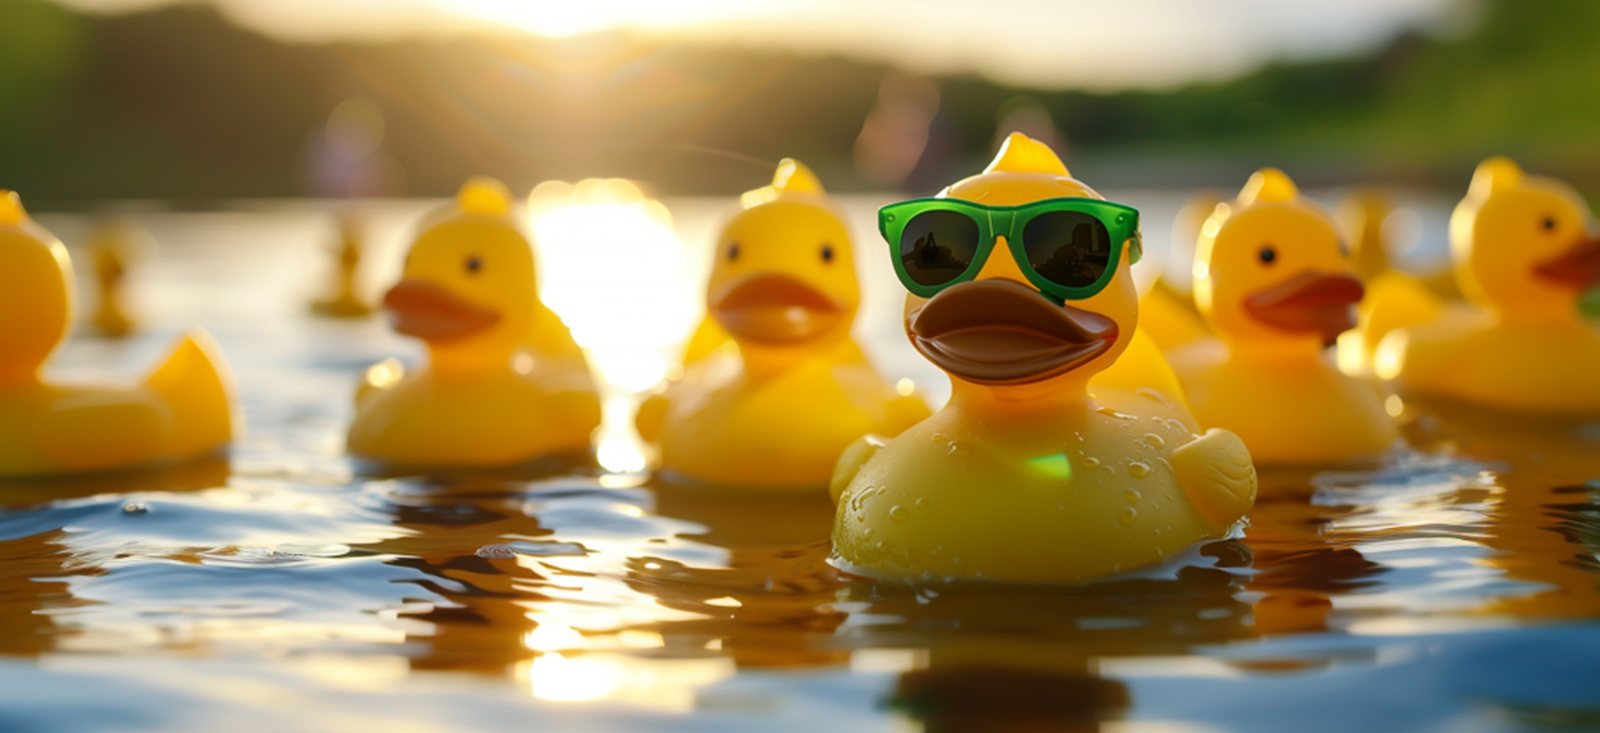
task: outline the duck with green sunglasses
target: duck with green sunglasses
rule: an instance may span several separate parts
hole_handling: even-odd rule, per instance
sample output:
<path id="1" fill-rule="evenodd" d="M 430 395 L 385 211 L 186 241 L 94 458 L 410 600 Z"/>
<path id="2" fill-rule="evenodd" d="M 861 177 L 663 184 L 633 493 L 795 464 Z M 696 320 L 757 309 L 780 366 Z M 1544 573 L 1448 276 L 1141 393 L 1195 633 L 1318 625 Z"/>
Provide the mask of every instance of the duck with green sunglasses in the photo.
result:
<path id="1" fill-rule="evenodd" d="M 1169 368 L 1152 342 L 1137 330 L 1138 297 L 1129 268 L 1141 256 L 1137 210 L 1110 201 L 1074 178 L 1047 145 L 1014 133 L 985 172 L 958 182 L 936 197 L 889 205 L 880 212 L 880 228 L 907 296 L 905 326 L 914 348 L 952 377 L 952 399 L 943 409 L 891 441 L 868 435 L 841 456 L 830 488 L 837 505 L 832 563 L 848 572 L 881 579 L 1075 582 L 1104 577 L 1161 562 L 1199 542 L 1235 533 L 1256 495 L 1256 471 L 1242 440 L 1224 430 L 1201 433 Z"/>

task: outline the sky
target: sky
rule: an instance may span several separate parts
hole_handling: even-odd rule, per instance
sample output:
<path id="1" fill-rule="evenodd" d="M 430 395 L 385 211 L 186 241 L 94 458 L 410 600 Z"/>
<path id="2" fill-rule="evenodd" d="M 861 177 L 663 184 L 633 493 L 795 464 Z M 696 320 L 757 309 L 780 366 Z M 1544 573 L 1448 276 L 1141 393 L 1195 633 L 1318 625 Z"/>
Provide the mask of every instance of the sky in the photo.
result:
<path id="1" fill-rule="evenodd" d="M 887 62 L 917 74 L 975 73 L 1000 82 L 1043 88 L 1079 88 L 1105 91 L 1132 88 L 1158 89 L 1233 76 L 1275 59 L 1293 60 L 1341 55 L 1374 48 L 1404 30 L 1445 33 L 1470 23 L 1471 0 L 967 0 L 201 0 L 215 5 L 239 24 L 290 41 L 368 40 L 500 32 L 566 37 L 621 29 L 650 39 L 815 55 L 837 54 L 868 62 Z M 91 12 L 121 12 L 194 0 L 55 0 Z"/>

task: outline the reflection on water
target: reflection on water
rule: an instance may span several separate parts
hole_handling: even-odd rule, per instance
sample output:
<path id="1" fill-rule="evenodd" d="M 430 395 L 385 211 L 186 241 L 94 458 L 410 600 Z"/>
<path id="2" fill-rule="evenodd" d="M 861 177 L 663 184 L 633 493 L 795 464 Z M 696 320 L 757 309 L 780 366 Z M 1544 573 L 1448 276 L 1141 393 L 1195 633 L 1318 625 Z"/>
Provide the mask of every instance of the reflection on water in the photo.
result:
<path id="1" fill-rule="evenodd" d="M 297 309 L 230 308 L 230 299 L 269 303 L 295 281 L 273 278 L 317 254 L 280 245 L 316 224 L 314 211 L 287 210 L 251 214 L 153 217 L 148 224 L 162 243 L 143 292 L 180 294 L 148 304 L 167 317 L 134 343 L 72 342 L 62 371 L 86 375 L 141 363 L 184 321 L 204 315 L 239 368 L 250 433 L 231 456 L 139 473 L 6 483 L 0 505 L 0 729 L 288 729 L 637 730 L 1269 730 L 1593 728 L 1600 713 L 1600 625 L 1600 427 L 1488 416 L 1448 404 L 1403 403 L 1412 450 L 1378 471 L 1263 473 L 1263 496 L 1244 539 L 1204 547 L 1209 567 L 1186 567 L 1172 579 L 1128 580 L 1085 587 L 897 587 L 848 578 L 826 564 L 832 508 L 824 497 L 763 499 L 655 484 L 639 471 L 634 445 L 593 466 L 555 464 L 471 475 L 368 476 L 342 458 L 340 440 L 356 375 L 384 357 L 417 353 L 377 323 L 303 323 Z M 534 209 L 547 295 L 594 357 L 611 392 L 606 439 L 627 440 L 626 413 L 696 315 L 695 293 L 669 293 L 651 273 L 694 274 L 698 234 L 712 227 L 720 206 L 683 201 L 667 212 L 610 182 L 536 191 Z M 873 331 L 874 354 L 896 378 L 925 375 L 907 353 Z M 892 273 L 867 270 L 868 299 L 894 300 Z M 644 315 L 623 340 L 603 311 Z M 396 206 L 388 230 L 398 233 L 415 210 Z"/>

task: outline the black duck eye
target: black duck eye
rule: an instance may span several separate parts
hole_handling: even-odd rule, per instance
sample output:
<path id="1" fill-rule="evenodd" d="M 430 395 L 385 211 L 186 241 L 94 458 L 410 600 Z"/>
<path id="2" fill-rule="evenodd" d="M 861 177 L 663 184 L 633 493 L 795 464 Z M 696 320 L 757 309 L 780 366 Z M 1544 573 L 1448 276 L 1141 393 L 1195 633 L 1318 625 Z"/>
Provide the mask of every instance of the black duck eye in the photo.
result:
<path id="1" fill-rule="evenodd" d="M 1547 217 L 1543 219 L 1542 224 L 1543 228 L 1548 232 L 1556 230 L 1557 224 L 1556 220 L 1552 217 Z"/>
<path id="2" fill-rule="evenodd" d="M 729 262 L 737 261 L 740 254 L 740 247 L 739 243 L 735 242 L 729 246 L 727 253 L 727 258 Z"/>
<path id="3" fill-rule="evenodd" d="M 821 258 L 823 262 L 831 264 L 835 255 L 834 249 L 828 244 L 823 244 L 821 251 Z"/>
<path id="4" fill-rule="evenodd" d="M 1271 265 L 1277 260 L 1277 252 L 1273 246 L 1268 245 L 1262 247 L 1258 253 L 1258 257 L 1261 263 L 1267 265 Z"/>
<path id="5" fill-rule="evenodd" d="M 471 274 L 477 274 L 482 270 L 483 264 L 481 258 L 477 256 L 471 256 L 466 259 L 465 265 L 467 272 Z"/>

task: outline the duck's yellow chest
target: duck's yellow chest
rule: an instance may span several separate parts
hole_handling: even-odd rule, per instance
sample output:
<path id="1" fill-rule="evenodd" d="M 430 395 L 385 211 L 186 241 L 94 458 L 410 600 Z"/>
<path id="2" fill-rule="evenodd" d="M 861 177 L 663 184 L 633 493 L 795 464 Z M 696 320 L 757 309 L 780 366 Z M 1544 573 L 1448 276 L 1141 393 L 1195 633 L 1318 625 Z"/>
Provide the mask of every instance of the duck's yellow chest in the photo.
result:
<path id="1" fill-rule="evenodd" d="M 1398 430 L 1385 408 L 1382 394 L 1371 385 L 1347 376 L 1315 353 L 1287 359 L 1272 359 L 1230 354 L 1222 344 L 1214 342 L 1179 349 L 1170 360 L 1182 383 L 1195 417 L 1202 426 L 1228 429 L 1243 439 L 1256 463 L 1307 464 L 1371 460 L 1386 452 L 1398 438 Z"/>
<path id="2" fill-rule="evenodd" d="M 836 560 L 846 568 L 872 575 L 908 579 L 978 578 L 1027 582 L 1061 582 L 1094 578 L 1154 563 L 1209 535 L 1209 528 L 1184 496 L 1170 461 L 1173 450 L 1194 438 L 1195 426 L 1183 411 L 1155 397 L 1102 389 L 1099 399 L 1086 400 L 1078 409 L 999 420 L 975 416 L 951 405 L 890 443 L 869 459 L 840 497 L 834 533 Z"/>
<path id="3" fill-rule="evenodd" d="M 669 406 L 663 420 L 658 446 L 662 471 L 680 478 L 699 482 L 754 487 L 816 489 L 826 485 L 839 454 L 856 439 L 870 433 L 893 434 L 899 430 L 891 404 L 896 395 L 863 359 L 814 358 L 801 361 L 782 371 L 767 375 L 751 375 L 735 355 L 717 355 L 697 363 L 665 393 Z"/>
<path id="4" fill-rule="evenodd" d="M 443 378 L 425 369 L 409 375 L 393 387 L 371 395 L 360 402 L 348 436 L 350 452 L 363 457 L 397 463 L 431 465 L 509 465 L 549 454 L 586 449 L 601 416 L 598 396 L 590 389 L 552 387 L 536 376 L 509 371 L 473 375 L 471 379 Z"/>

